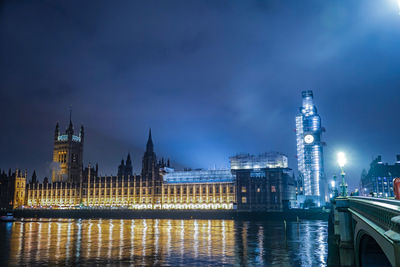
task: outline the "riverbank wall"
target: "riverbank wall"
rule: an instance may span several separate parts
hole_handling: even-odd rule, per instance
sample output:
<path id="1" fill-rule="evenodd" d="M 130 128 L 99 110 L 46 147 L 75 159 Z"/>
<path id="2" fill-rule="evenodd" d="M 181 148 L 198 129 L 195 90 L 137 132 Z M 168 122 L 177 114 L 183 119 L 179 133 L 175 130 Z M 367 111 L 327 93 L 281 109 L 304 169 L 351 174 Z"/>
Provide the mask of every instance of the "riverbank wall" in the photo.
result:
<path id="1" fill-rule="evenodd" d="M 99 218 L 122 219 L 223 219 L 246 220 L 250 220 L 254 221 L 261 220 L 285 220 L 289 221 L 304 220 L 328 220 L 329 216 L 328 212 L 320 210 L 289 210 L 282 212 L 254 212 L 230 210 L 143 210 L 121 209 L 18 209 L 13 211 L 15 218 L 69 218 L 92 219 Z"/>

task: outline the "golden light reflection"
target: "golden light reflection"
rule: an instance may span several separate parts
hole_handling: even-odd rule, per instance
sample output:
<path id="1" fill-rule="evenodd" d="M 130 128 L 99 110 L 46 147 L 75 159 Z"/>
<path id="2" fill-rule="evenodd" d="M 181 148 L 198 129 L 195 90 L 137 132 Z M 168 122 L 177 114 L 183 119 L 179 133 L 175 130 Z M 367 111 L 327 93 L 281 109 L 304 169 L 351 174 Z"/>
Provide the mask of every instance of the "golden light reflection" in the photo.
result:
<path id="1" fill-rule="evenodd" d="M 202 220 L 191 221 L 187 220 L 83 220 L 70 220 L 66 219 L 54 220 L 46 220 L 14 222 L 11 241 L 11 261 L 24 265 L 34 262 L 50 264 L 71 264 L 79 262 L 92 263 L 102 259 L 114 259 L 120 262 L 132 262 L 147 265 L 168 263 L 174 257 L 190 257 L 195 258 L 205 256 L 220 256 L 222 246 L 226 256 L 233 257 L 234 249 L 234 221 Z"/>
<path id="2" fill-rule="evenodd" d="M 287 234 L 284 234 L 282 222 L 262 224 L 229 220 L 168 220 L 164 219 L 152 220 L 116 220 L 100 219 L 84 220 L 62 219 L 34 219 L 14 222 L 10 227 L 10 265 L 96 265 L 129 263 L 135 265 L 189 265 L 192 261 L 207 265 L 271 265 L 275 264 L 300 265 L 322 265 L 326 264 L 327 248 L 326 244 L 327 234 L 327 222 L 312 222 L 292 223 L 288 224 Z M 290 247 L 286 246 L 289 241 Z"/>

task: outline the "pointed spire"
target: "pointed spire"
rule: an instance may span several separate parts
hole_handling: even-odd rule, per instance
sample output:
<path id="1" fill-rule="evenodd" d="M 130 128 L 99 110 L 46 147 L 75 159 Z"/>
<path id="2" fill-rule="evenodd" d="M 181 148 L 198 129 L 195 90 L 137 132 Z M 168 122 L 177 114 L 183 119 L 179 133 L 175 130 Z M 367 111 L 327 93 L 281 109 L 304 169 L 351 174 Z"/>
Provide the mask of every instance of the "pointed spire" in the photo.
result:
<path id="1" fill-rule="evenodd" d="M 70 106 L 70 113 L 69 120 L 70 118 L 69 124 L 69 128 L 68 126 L 67 132 L 73 134 L 73 130 L 72 117 L 72 106 Z"/>
<path id="2" fill-rule="evenodd" d="M 149 135 L 146 147 L 146 152 L 153 152 L 153 144 L 152 140 L 151 127 L 149 130 Z"/>
<path id="3" fill-rule="evenodd" d="M 32 175 L 32 178 L 31 179 L 32 183 L 36 183 L 37 181 L 37 176 L 35 170 L 34 171 Z"/>
<path id="4" fill-rule="evenodd" d="M 131 162 L 131 160 L 130 153 L 128 153 L 126 161 L 127 165 L 129 161 L 129 165 Z"/>
<path id="5" fill-rule="evenodd" d="M 59 135 L 59 123 L 58 122 L 56 123 L 55 132 L 54 139 L 57 140 Z"/>

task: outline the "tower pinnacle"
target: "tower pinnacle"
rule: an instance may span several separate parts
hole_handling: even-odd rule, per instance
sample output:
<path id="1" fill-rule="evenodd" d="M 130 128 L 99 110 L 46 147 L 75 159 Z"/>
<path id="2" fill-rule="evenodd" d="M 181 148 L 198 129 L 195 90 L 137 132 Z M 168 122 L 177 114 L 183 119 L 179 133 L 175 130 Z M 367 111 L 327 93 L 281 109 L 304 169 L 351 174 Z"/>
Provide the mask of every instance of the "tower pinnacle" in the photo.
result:
<path id="1" fill-rule="evenodd" d="M 149 130 L 149 135 L 146 147 L 146 152 L 153 152 L 154 149 L 152 140 L 151 127 Z"/>

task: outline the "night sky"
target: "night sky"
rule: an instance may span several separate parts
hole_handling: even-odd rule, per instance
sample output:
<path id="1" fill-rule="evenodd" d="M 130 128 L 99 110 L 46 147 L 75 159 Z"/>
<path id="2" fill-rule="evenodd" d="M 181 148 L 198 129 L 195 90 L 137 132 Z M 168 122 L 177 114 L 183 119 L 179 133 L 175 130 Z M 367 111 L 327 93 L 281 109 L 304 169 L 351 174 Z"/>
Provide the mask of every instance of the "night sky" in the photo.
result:
<path id="1" fill-rule="evenodd" d="M 325 167 L 328 178 L 339 172 L 335 159 L 337 151 L 346 151 L 349 163 L 346 168 L 351 188 L 358 185 L 362 168 L 368 168 L 371 160 L 380 153 L 384 162 L 393 163 L 400 152 L 399 132 L 400 86 L 400 11 L 397 0 L 292 1 L 84 1 L 3 1 L 0 7 L 0 168 L 27 168 L 30 176 L 35 168 L 40 178 L 49 175 L 55 125 L 58 120 L 63 131 L 67 126 L 70 104 L 75 131 L 83 124 L 85 128 L 84 162 L 99 163 L 101 174 L 116 174 L 119 161 L 131 151 L 136 172 L 139 172 L 148 131 L 151 126 L 157 156 L 170 157 L 175 166 L 198 168 L 228 168 L 228 157 L 240 152 L 259 153 L 267 151 L 279 151 L 289 155 L 289 165 L 296 170 L 295 117 L 301 104 L 301 91 L 311 89 L 325 129 Z"/>

